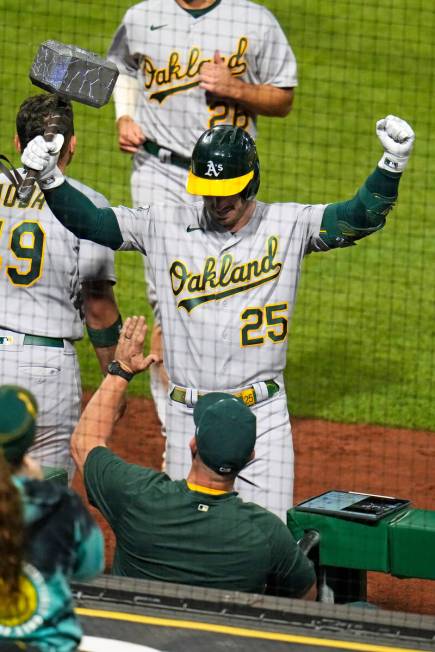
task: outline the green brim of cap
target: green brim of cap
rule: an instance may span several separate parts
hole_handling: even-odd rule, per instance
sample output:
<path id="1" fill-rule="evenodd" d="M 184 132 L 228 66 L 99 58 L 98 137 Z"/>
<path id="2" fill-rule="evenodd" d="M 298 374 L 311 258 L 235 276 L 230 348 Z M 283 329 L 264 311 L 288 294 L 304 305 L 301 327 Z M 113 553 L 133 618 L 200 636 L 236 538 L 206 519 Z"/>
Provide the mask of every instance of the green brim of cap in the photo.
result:
<path id="1" fill-rule="evenodd" d="M 230 179 L 207 179 L 197 176 L 189 169 L 186 187 L 187 191 L 191 194 L 205 196 L 229 196 L 238 194 L 246 187 L 255 174 L 253 170 L 242 176 Z"/>
<path id="2" fill-rule="evenodd" d="M 18 386 L 8 385 L 0 386 L 0 447 L 7 461 L 11 463 L 19 462 L 32 444 L 34 440 L 35 432 L 35 423 L 37 412 L 37 406 L 36 401 L 33 395 L 25 389 Z"/>

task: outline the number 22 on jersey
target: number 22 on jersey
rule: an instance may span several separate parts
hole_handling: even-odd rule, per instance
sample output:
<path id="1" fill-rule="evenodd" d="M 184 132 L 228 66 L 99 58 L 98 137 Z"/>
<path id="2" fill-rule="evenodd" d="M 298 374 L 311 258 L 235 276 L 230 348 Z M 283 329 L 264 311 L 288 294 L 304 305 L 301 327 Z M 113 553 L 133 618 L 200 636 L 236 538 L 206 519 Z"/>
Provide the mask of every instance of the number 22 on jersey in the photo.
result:
<path id="1" fill-rule="evenodd" d="M 247 307 L 241 314 L 241 318 L 242 324 L 240 334 L 240 343 L 241 347 L 254 346 L 261 346 L 268 340 L 274 343 L 280 343 L 286 341 L 288 330 L 288 302 L 274 304 L 270 304 L 263 307 Z"/>
<path id="2" fill-rule="evenodd" d="M 6 275 L 10 283 L 15 286 L 30 287 L 42 276 L 46 235 L 39 222 L 30 220 L 23 220 L 14 226 L 11 230 L 9 236 L 8 248 L 12 253 L 17 262 L 15 266 L 12 261 L 4 267 Z M 0 238 L 6 237 L 6 233 L 3 233 L 5 223 L 5 219 L 0 219 Z M 0 257 L 0 266 L 3 267 L 3 261 Z"/>

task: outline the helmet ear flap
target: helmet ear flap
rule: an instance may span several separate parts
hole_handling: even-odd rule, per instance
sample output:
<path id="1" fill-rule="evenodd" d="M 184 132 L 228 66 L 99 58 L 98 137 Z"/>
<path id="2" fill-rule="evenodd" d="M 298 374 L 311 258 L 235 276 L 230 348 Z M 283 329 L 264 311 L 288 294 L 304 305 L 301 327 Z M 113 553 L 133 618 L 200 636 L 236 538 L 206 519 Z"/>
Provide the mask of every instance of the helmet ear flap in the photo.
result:
<path id="1" fill-rule="evenodd" d="M 247 185 L 240 194 L 242 199 L 246 201 L 250 201 L 253 200 L 258 192 L 260 184 L 260 176 L 259 161 L 257 160 L 254 166 L 254 175 Z"/>

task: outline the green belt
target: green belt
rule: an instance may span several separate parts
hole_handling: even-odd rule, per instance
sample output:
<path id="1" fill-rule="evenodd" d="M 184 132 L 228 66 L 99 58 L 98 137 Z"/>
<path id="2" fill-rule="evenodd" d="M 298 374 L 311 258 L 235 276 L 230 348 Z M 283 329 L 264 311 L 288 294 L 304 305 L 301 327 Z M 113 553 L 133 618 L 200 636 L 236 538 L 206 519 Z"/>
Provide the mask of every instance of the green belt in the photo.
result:
<path id="1" fill-rule="evenodd" d="M 64 340 L 61 338 L 57 338 L 42 336 L 38 336 L 26 334 L 23 341 L 23 345 L 31 345 L 51 347 L 58 348 L 64 348 Z"/>
<path id="2" fill-rule="evenodd" d="M 241 398 L 246 405 L 251 406 L 261 402 L 257 399 L 254 387 L 251 386 L 238 392 L 227 392 L 238 398 Z M 175 401 L 181 403 L 186 404 L 186 389 L 176 386 L 175 386 L 170 394 L 170 398 Z M 266 380 L 268 381 L 263 381 L 266 385 L 268 392 L 268 399 L 279 391 L 279 385 L 273 380 Z M 198 398 L 205 396 L 205 393 L 198 393 Z"/>
<path id="3" fill-rule="evenodd" d="M 174 165 L 182 168 L 188 170 L 191 162 L 190 158 L 185 157 L 165 148 L 150 140 L 146 140 L 143 146 L 144 150 L 153 156 L 157 157 L 163 162 L 168 162 Z M 162 152 L 162 157 L 160 156 L 160 152 Z"/>

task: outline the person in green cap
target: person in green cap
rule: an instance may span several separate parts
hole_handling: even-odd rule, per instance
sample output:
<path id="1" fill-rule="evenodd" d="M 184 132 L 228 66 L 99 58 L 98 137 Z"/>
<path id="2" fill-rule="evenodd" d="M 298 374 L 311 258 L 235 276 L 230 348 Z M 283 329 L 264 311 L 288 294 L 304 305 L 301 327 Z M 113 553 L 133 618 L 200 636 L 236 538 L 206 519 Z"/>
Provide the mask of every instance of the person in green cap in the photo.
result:
<path id="1" fill-rule="evenodd" d="M 35 439 L 37 406 L 34 396 L 23 387 L 3 384 L 0 388 L 0 641 L 10 643 L 8 649 L 48 652 L 69 652 L 77 649 L 81 639 L 82 630 L 74 614 L 69 579 L 92 579 L 104 569 L 104 542 L 101 532 L 77 495 L 57 480 L 44 480 L 41 467 L 27 452 Z"/>
<path id="2" fill-rule="evenodd" d="M 132 317 L 125 320 L 113 362 L 108 365 L 108 374 L 84 411 L 72 437 L 72 454 L 83 478 L 89 500 L 107 519 L 117 538 L 112 574 L 237 591 L 262 593 L 272 586 L 278 595 L 311 599 L 316 598 L 316 577 L 311 563 L 302 552 L 286 526 L 276 515 L 253 503 L 243 502 L 234 490 L 235 478 L 253 458 L 256 438 L 256 416 L 242 401 L 228 393 L 212 392 L 199 398 L 194 410 L 195 433 L 190 442 L 192 464 L 186 479 L 173 481 L 164 473 L 124 461 L 107 447 L 117 416 L 118 409 L 129 381 L 156 361 L 154 353 L 144 357 L 143 348 L 147 328 L 144 317 Z"/>

